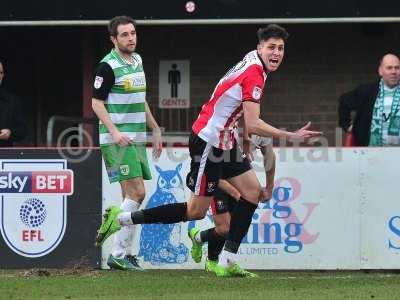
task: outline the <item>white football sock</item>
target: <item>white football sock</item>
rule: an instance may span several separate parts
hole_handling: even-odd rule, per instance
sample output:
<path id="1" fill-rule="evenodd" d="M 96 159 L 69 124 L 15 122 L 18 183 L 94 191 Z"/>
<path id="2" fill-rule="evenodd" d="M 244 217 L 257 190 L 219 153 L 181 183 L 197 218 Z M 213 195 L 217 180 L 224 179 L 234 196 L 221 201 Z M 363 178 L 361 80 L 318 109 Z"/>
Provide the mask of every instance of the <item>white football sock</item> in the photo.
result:
<path id="1" fill-rule="evenodd" d="M 140 205 L 139 203 L 131 199 L 125 198 L 120 207 L 124 211 L 117 217 L 121 225 L 128 225 L 122 227 L 119 231 L 115 233 L 114 238 L 112 255 L 118 258 L 122 258 L 126 255 L 131 253 L 130 246 L 131 248 L 134 237 L 134 226 L 132 225 L 131 214 L 132 212 L 137 210 Z"/>
<path id="2" fill-rule="evenodd" d="M 133 225 L 132 219 L 131 216 L 131 212 L 121 212 L 117 217 L 118 223 L 123 227 L 130 226 L 128 225 Z"/>
<path id="3" fill-rule="evenodd" d="M 139 203 L 134 200 L 126 198 L 123 203 L 122 202 L 121 208 L 125 211 L 132 213 L 138 210 L 140 205 L 140 203 Z M 136 226 L 134 225 L 129 225 L 125 227 L 128 230 L 129 234 L 128 244 L 126 250 L 126 255 L 132 255 L 132 247 L 136 233 Z"/>
<path id="4" fill-rule="evenodd" d="M 223 249 L 219 257 L 219 262 L 217 263 L 221 266 L 225 267 L 225 268 L 230 266 L 231 265 L 235 264 L 236 260 L 237 254 L 227 251 L 224 249 Z"/>

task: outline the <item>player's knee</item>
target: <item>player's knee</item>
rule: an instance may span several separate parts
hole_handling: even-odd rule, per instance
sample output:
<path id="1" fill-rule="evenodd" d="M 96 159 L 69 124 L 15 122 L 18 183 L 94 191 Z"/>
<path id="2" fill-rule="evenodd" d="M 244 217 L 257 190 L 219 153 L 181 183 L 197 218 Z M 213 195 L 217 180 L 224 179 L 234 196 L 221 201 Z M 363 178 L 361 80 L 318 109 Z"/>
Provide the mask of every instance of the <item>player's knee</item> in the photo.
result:
<path id="1" fill-rule="evenodd" d="M 127 197 L 134 200 L 139 203 L 142 203 L 145 197 L 145 191 L 143 190 L 137 190 L 133 191 L 127 191 L 125 197 Z"/>
<path id="2" fill-rule="evenodd" d="M 190 209 L 188 206 L 187 215 L 187 219 L 190 220 L 198 220 L 202 219 L 206 216 L 207 210 L 204 210 L 200 208 L 195 208 L 191 207 Z"/>
<path id="3" fill-rule="evenodd" d="M 200 211 L 196 211 L 194 214 L 194 219 L 198 220 L 202 219 L 206 216 L 206 212 Z"/>
<path id="4" fill-rule="evenodd" d="M 260 186 L 255 186 L 257 187 L 252 187 L 246 190 L 246 191 L 242 193 L 242 198 L 243 198 L 249 201 L 256 202 L 258 201 L 259 196 L 261 192 L 261 190 Z"/>
<path id="5" fill-rule="evenodd" d="M 229 230 L 229 223 L 223 223 L 225 224 L 220 224 L 216 225 L 215 230 L 218 235 L 222 236 L 226 236 L 228 234 Z"/>
<path id="6" fill-rule="evenodd" d="M 140 202 L 140 203 L 144 200 L 145 196 L 145 191 L 143 190 L 138 191 L 136 194 L 138 195 L 136 196 L 137 198 Z"/>

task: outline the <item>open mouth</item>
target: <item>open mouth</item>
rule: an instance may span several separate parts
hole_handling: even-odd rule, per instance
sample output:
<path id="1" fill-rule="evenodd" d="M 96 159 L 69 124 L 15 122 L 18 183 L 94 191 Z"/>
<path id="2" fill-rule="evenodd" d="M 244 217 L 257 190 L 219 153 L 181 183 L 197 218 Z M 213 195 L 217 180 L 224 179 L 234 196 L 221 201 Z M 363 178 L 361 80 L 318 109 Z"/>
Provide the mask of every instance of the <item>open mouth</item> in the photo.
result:
<path id="1" fill-rule="evenodd" d="M 279 61 L 278 59 L 270 59 L 269 62 L 271 65 L 278 65 Z"/>

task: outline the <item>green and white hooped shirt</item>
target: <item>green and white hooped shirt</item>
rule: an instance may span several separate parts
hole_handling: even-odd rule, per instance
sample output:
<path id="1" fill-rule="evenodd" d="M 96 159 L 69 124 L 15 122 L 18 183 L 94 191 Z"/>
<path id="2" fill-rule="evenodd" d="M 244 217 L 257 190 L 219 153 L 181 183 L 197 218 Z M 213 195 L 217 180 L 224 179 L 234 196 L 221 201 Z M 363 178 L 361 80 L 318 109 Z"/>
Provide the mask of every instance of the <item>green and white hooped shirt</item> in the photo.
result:
<path id="1" fill-rule="evenodd" d="M 145 111 L 146 85 L 145 74 L 143 69 L 142 60 L 139 54 L 135 53 L 132 54 L 133 63 L 130 63 L 125 60 L 113 49 L 110 53 L 103 58 L 101 62 L 107 63 L 111 67 L 114 74 L 115 80 L 105 100 L 105 107 L 110 117 L 112 122 L 116 125 L 119 130 L 138 143 L 146 143 L 146 118 Z M 100 121 L 99 127 L 100 145 L 104 145 L 114 143 L 113 139 L 106 126 Z M 102 84 L 96 75 L 94 86 Z"/>

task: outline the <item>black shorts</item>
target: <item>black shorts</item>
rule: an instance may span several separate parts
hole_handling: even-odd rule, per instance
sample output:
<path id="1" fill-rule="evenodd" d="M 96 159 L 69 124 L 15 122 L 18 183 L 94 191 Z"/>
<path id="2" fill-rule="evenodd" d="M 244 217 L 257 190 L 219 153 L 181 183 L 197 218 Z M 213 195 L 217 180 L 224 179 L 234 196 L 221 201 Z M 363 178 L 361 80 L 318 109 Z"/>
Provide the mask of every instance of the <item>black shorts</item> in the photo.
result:
<path id="1" fill-rule="evenodd" d="M 217 186 L 220 179 L 226 179 L 238 176 L 246 172 L 252 168 L 248 159 L 243 157 L 242 153 L 236 142 L 231 150 L 224 150 L 217 148 L 206 142 L 192 132 L 192 133 L 189 139 L 189 150 L 191 159 L 190 170 L 186 178 L 186 183 L 188 187 L 195 195 L 206 196 L 212 196 Z"/>
<path id="2" fill-rule="evenodd" d="M 217 189 L 215 190 L 213 198 L 210 204 L 211 214 L 213 215 L 217 215 L 222 214 L 228 212 L 232 214 L 235 207 L 236 207 L 237 201 L 235 198 L 221 189 L 217 187 Z"/>

